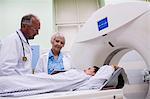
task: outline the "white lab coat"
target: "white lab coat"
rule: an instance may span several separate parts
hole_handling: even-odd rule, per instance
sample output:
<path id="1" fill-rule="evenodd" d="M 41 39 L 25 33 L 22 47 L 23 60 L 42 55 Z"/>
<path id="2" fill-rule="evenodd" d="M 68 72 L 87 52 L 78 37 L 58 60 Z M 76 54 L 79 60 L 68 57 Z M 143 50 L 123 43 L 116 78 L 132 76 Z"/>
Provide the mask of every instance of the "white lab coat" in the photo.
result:
<path id="1" fill-rule="evenodd" d="M 43 72 L 48 73 L 48 65 L 47 67 L 48 64 L 49 50 L 41 54 L 39 59 L 37 63 L 37 65 L 35 69 L 35 73 Z M 64 53 L 66 52 L 63 53 L 62 51 L 63 59 L 64 70 L 68 70 L 71 69 L 71 59 L 69 58 L 71 58 L 69 54 L 70 53 Z"/>
<path id="2" fill-rule="evenodd" d="M 1 39 L 0 41 L 0 51 L 1 49 L 1 45 L 2 47 Z"/>
<path id="3" fill-rule="evenodd" d="M 16 32 L 13 34 L 12 34 L 6 38 L 1 41 L 2 46 L 1 44 L 0 55 L 0 76 L 11 75 L 22 74 L 31 73 L 32 69 L 31 64 L 32 54 L 30 45 L 28 44 L 25 38 L 21 32 L 19 29 L 18 32 L 23 42 L 23 43 L 25 50 L 25 56 L 27 57 L 27 61 L 24 62 L 22 59 L 23 55 L 23 50 L 20 38 L 19 37 Z"/>
<path id="4" fill-rule="evenodd" d="M 1 39 L 0 42 L 0 50 L 1 48 L 2 43 L 1 45 Z"/>

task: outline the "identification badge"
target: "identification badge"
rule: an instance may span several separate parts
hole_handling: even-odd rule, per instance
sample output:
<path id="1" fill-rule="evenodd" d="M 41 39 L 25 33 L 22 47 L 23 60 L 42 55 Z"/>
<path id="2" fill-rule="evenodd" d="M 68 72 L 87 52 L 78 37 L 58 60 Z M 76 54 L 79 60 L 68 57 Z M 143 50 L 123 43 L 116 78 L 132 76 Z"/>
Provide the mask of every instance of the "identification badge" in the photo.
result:
<path id="1" fill-rule="evenodd" d="M 25 57 L 22 57 L 23 62 L 24 61 L 27 61 L 27 57 L 23 56 Z"/>

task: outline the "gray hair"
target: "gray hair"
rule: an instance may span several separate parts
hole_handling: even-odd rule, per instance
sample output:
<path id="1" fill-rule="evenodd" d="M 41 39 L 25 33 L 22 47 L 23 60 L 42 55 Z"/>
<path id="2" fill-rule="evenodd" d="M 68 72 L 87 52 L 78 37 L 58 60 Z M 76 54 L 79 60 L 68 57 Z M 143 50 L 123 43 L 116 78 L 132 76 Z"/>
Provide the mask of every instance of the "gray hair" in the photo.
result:
<path id="1" fill-rule="evenodd" d="M 56 37 L 62 37 L 64 40 L 64 44 L 65 42 L 65 38 L 63 34 L 61 33 L 55 33 L 51 38 L 51 44 L 53 42 Z"/>
<path id="2" fill-rule="evenodd" d="M 32 14 L 28 14 L 28 15 L 23 16 L 21 20 L 21 27 L 23 27 L 25 25 L 32 25 L 33 18 L 38 18 L 36 16 Z"/>

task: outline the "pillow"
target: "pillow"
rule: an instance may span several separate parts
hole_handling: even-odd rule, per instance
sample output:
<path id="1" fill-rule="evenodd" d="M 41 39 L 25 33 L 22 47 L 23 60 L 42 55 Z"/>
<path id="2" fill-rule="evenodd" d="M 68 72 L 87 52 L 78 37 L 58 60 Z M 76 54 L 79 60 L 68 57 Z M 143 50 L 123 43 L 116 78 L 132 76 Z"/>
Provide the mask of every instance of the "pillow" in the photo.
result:
<path id="1" fill-rule="evenodd" d="M 120 67 L 119 68 L 118 67 L 116 71 L 115 69 L 115 71 L 111 77 L 110 78 L 110 79 L 105 82 L 104 87 L 105 88 L 112 86 L 115 88 L 120 89 L 118 88 L 123 88 L 123 87 L 125 83 L 129 83 L 128 80 L 127 76 L 124 69 Z"/>

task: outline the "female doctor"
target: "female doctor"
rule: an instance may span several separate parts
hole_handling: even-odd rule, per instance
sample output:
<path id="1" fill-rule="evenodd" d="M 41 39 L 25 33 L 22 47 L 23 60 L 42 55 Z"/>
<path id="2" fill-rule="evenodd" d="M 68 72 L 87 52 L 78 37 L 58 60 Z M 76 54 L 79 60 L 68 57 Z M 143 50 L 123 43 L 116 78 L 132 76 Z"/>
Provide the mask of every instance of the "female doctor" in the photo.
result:
<path id="1" fill-rule="evenodd" d="M 36 67 L 35 70 L 36 73 L 43 72 L 47 73 L 48 74 L 52 74 L 57 71 L 58 72 L 64 71 L 65 70 L 69 70 L 71 68 L 70 63 L 70 55 L 67 53 L 60 52 L 62 51 L 60 50 L 64 47 L 65 43 L 65 39 L 63 35 L 64 34 L 58 33 L 54 34 L 51 38 L 51 41 L 52 47 L 49 51 L 41 55 L 38 62 Z"/>
<path id="2" fill-rule="evenodd" d="M 21 29 L 18 30 L 14 33 L 10 35 L 6 38 L 1 41 L 0 57 L 0 76 L 5 76 L 12 75 L 23 74 L 32 73 L 31 60 L 32 55 L 31 48 L 28 42 L 28 40 L 33 39 L 37 35 L 40 28 L 40 23 L 39 19 L 35 16 L 31 14 L 30 14 L 22 17 L 21 24 Z"/>

